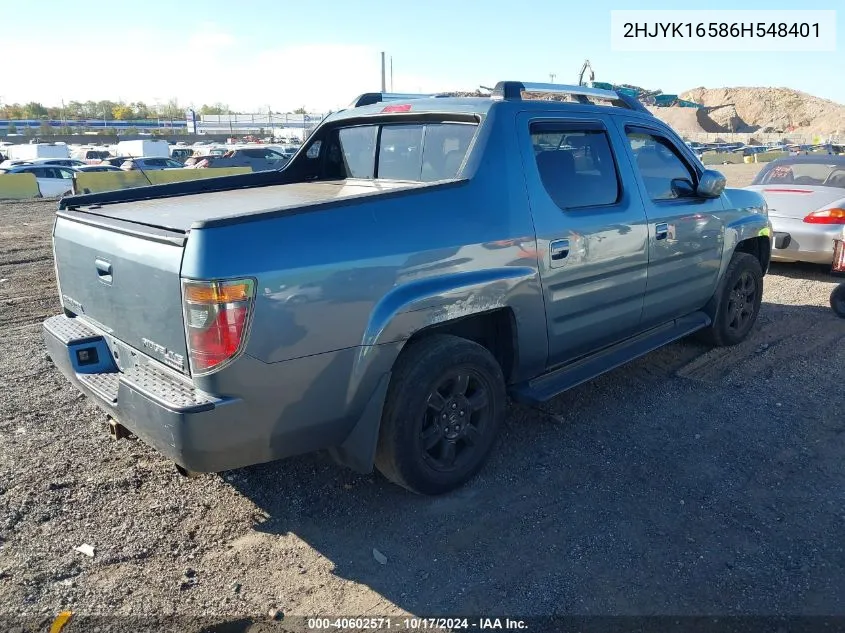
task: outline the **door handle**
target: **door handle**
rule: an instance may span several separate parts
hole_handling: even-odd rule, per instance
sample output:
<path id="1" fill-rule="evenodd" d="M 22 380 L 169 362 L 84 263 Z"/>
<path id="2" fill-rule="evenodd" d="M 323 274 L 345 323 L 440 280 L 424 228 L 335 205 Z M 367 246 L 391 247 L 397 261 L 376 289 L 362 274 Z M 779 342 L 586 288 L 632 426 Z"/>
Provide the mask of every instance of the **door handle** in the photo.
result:
<path id="1" fill-rule="evenodd" d="M 99 258 L 95 258 L 95 266 L 99 278 L 103 283 L 110 284 L 112 283 L 112 267 L 109 261 Z"/>
<path id="2" fill-rule="evenodd" d="M 570 248 L 569 239 L 561 239 L 550 242 L 550 256 L 552 261 L 559 261 L 565 259 L 569 254 Z"/>
<path id="3" fill-rule="evenodd" d="M 662 240 L 667 238 L 668 234 L 668 223 L 658 223 L 655 228 L 655 236 L 656 240 Z"/>

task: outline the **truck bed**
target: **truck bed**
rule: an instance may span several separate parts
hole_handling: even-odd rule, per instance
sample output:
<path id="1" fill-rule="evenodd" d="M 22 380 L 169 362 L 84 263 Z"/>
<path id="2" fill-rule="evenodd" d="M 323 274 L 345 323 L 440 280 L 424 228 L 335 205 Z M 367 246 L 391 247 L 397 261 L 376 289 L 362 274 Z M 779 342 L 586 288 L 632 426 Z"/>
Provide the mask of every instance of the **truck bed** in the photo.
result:
<path id="1" fill-rule="evenodd" d="M 264 214 L 270 212 L 298 211 L 304 208 L 356 198 L 433 186 L 436 183 L 424 183 L 405 181 L 340 180 L 334 181 L 306 182 L 208 192 L 175 197 L 148 199 L 72 207 L 87 214 L 186 233 L 192 228 L 224 224 L 231 220 L 241 221 L 247 216 Z"/>

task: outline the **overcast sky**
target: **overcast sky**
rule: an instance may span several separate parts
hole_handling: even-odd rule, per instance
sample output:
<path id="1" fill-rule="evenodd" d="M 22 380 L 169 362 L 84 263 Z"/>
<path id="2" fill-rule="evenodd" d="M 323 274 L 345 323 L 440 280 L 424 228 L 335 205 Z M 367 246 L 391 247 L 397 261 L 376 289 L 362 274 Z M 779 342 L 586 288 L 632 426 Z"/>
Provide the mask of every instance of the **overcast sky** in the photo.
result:
<path id="1" fill-rule="evenodd" d="M 317 112 L 347 104 L 356 94 L 380 89 L 380 50 L 394 57 L 393 89 L 398 92 L 468 90 L 504 79 L 547 82 L 552 72 L 559 83 L 575 83 L 584 58 L 590 58 L 598 80 L 633 84 L 672 93 L 699 86 L 786 86 L 845 103 L 845 56 L 841 47 L 834 53 L 613 53 L 609 35 L 611 8 L 681 8 L 680 3 L 529 0 L 390 2 L 324 0 L 292 3 L 286 0 L 117 2 L 39 0 L 33 4 L 0 0 L 0 47 L 5 61 L 0 71 L 1 103 L 37 101 L 50 106 L 73 100 L 106 99 L 154 103 L 176 98 L 185 106 L 222 101 L 237 110 L 290 110 L 302 106 Z M 829 9 L 845 6 L 838 1 L 789 3 L 776 0 L 708 0 L 708 8 Z M 838 33 L 843 33 L 844 9 L 837 14 Z"/>

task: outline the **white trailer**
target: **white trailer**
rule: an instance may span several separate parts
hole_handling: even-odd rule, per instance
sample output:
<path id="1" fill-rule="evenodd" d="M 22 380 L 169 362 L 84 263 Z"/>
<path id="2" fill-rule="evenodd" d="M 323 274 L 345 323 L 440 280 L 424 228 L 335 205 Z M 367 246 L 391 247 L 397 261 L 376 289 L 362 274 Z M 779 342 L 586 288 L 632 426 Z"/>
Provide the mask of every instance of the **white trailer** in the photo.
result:
<path id="1" fill-rule="evenodd" d="M 139 157 L 170 157 L 170 147 L 167 141 L 163 140 L 143 140 L 119 141 L 116 147 L 116 156 Z"/>
<path id="2" fill-rule="evenodd" d="M 12 145 L 7 147 L 4 152 L 10 160 L 29 160 L 41 158 L 69 158 L 68 147 L 64 144 L 42 143 L 30 143 L 28 144 Z"/>

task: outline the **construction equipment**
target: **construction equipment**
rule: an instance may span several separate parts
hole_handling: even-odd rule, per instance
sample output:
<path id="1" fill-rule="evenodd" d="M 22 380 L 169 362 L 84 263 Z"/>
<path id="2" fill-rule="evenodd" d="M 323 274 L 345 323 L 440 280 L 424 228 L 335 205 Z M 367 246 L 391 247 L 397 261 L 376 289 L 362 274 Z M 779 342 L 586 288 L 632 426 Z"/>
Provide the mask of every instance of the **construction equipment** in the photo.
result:
<path id="1" fill-rule="evenodd" d="M 594 85 L 592 83 L 594 79 L 594 72 L 591 65 L 589 60 L 587 58 L 583 64 L 580 71 L 578 81 L 578 86 L 588 86 L 592 87 Z M 589 76 L 588 83 L 585 84 L 584 79 L 585 74 L 589 68 Z"/>

